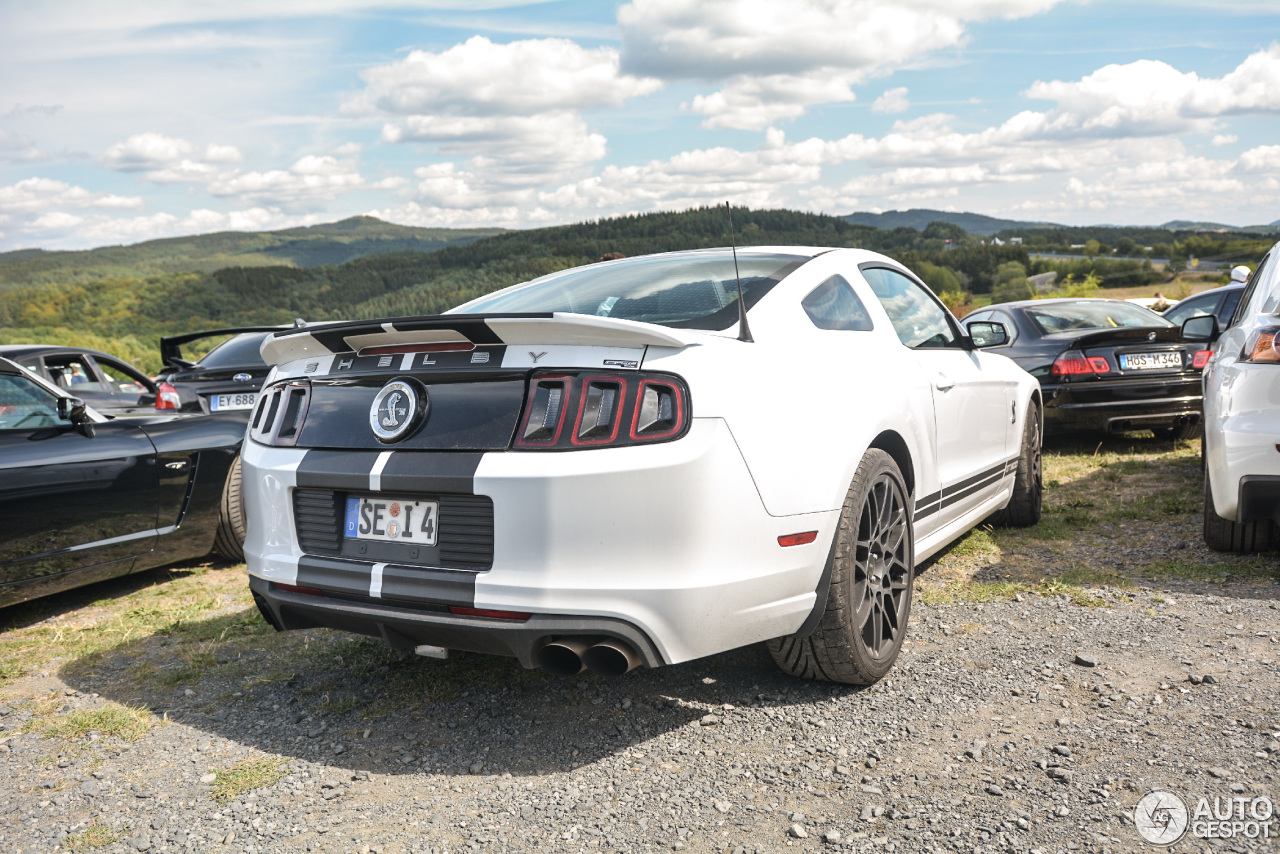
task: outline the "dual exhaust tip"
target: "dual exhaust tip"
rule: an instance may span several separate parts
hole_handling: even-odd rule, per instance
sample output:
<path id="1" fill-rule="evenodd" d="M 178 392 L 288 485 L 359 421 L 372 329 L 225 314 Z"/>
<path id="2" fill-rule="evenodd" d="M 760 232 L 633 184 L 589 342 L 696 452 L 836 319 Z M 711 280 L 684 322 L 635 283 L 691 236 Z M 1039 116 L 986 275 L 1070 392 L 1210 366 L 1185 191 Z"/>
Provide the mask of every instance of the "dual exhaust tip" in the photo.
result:
<path id="1" fill-rule="evenodd" d="M 599 676 L 620 676 L 639 666 L 643 663 L 638 653 L 626 642 L 613 638 L 566 637 L 547 643 L 537 652 L 537 662 L 540 668 L 551 674 L 559 676 L 572 676 L 587 670 Z"/>

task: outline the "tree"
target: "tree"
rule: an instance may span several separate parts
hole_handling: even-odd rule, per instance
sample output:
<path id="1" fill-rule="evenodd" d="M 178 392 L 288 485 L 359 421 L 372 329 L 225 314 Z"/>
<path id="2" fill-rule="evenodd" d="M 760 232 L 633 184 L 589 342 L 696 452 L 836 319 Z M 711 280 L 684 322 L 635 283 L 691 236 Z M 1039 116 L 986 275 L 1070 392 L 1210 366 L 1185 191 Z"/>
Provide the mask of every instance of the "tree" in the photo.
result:
<path id="1" fill-rule="evenodd" d="M 967 237 L 967 233 L 958 225 L 942 221 L 934 221 L 927 224 L 922 236 L 927 239 L 938 239 L 945 240 L 949 239 L 958 244 Z"/>
<path id="2" fill-rule="evenodd" d="M 1116 243 L 1117 250 L 1120 255 L 1127 256 L 1133 255 L 1137 248 L 1137 244 L 1132 238 L 1126 237 L 1121 237 Z"/>
<path id="3" fill-rule="evenodd" d="M 962 285 L 954 271 L 946 267 L 936 265 L 926 261 L 920 261 L 912 268 L 936 295 L 949 291 L 956 292 L 962 291 Z"/>
<path id="4" fill-rule="evenodd" d="M 1101 251 L 1101 245 L 1099 241 L 1095 239 L 1089 239 L 1084 245 L 1083 253 L 1087 256 L 1092 257 L 1097 256 Z"/>
<path id="5" fill-rule="evenodd" d="M 1171 256 L 1165 270 L 1171 273 L 1179 273 L 1184 272 L 1187 268 L 1188 260 L 1186 254 L 1176 254 Z"/>
<path id="6" fill-rule="evenodd" d="M 996 286 L 992 294 L 992 303 L 1008 302 L 1035 298 L 1036 294 L 1026 278 L 1022 277 L 1009 280 Z"/>

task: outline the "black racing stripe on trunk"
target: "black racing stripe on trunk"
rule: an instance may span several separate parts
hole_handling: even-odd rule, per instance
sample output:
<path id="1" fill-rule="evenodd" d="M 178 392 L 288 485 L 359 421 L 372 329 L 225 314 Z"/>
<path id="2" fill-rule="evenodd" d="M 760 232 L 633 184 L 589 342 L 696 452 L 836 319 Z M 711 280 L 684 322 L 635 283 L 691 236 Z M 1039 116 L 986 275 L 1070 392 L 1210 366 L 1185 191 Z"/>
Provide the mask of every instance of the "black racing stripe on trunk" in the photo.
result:
<path id="1" fill-rule="evenodd" d="M 457 452 L 443 453 L 406 452 L 393 454 L 381 474 L 381 491 L 385 493 L 405 492 L 430 494 L 435 493 L 474 494 L 474 477 L 484 453 Z"/>
<path id="2" fill-rule="evenodd" d="M 383 568 L 381 597 L 386 600 L 474 607 L 476 574 L 470 572 L 390 565 Z"/>
<path id="3" fill-rule="evenodd" d="M 321 558 L 310 556 L 303 556 L 299 561 L 297 579 L 297 586 L 317 588 L 354 596 L 368 597 L 371 583 L 372 569 L 371 564 Z"/>
<path id="4" fill-rule="evenodd" d="M 296 471 L 296 486 L 302 488 L 324 488 L 340 490 L 355 490 L 367 492 L 369 488 L 369 476 L 380 452 L 308 450 Z"/>

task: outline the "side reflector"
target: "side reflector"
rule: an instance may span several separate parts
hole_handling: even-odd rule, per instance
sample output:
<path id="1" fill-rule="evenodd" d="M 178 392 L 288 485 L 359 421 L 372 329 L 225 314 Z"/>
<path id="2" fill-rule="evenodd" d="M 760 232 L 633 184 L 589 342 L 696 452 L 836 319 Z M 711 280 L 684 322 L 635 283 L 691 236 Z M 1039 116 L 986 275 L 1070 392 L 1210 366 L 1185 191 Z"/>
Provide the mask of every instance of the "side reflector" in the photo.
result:
<path id="1" fill-rule="evenodd" d="M 1194 354 L 1192 366 L 1197 369 L 1203 369 L 1212 355 L 1212 350 L 1201 350 Z"/>
<path id="2" fill-rule="evenodd" d="M 309 595 L 321 596 L 325 595 L 323 591 L 315 588 L 285 584 L 281 583 L 275 583 L 275 587 L 280 590 L 287 592 Z"/>
<path id="3" fill-rule="evenodd" d="M 818 533 L 816 530 L 808 532 L 779 536 L 777 541 L 781 547 L 786 547 L 809 544 L 815 541 Z"/>
<path id="4" fill-rule="evenodd" d="M 511 620 L 527 620 L 531 617 L 531 613 L 484 609 L 480 609 L 458 606 L 449 606 L 449 612 L 455 615 L 484 617 Z"/>

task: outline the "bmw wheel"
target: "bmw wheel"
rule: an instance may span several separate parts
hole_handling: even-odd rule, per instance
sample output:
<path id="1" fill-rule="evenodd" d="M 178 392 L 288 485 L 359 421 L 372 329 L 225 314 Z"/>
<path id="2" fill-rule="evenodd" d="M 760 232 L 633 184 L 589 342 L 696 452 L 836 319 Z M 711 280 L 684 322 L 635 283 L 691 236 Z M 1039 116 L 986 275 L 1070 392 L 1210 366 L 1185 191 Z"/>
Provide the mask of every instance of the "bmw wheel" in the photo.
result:
<path id="1" fill-rule="evenodd" d="M 804 637 L 794 635 L 767 642 L 775 662 L 790 675 L 853 684 L 872 684 L 892 669 L 905 637 L 912 601 L 914 569 L 914 546 L 910 509 L 904 481 L 898 466 L 887 453 L 873 448 L 863 457 L 844 504 L 829 560 L 830 580 L 824 612 L 812 632 Z"/>

